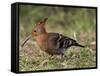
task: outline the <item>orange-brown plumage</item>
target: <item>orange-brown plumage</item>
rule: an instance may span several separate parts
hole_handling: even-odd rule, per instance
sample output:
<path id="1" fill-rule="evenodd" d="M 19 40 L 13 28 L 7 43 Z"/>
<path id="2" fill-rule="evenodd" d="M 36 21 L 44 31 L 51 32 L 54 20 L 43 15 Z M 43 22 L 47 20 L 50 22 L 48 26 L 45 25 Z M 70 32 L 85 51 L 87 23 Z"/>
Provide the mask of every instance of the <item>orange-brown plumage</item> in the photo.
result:
<path id="1" fill-rule="evenodd" d="M 31 35 L 32 33 L 32 36 L 37 43 L 41 49 L 42 50 L 48 53 L 48 54 L 55 55 L 64 55 L 64 51 L 68 48 L 72 46 L 76 46 L 83 47 L 85 46 L 79 44 L 78 42 L 77 44 L 77 41 L 73 39 L 58 33 L 48 33 L 46 30 L 45 26 L 47 19 L 47 18 L 44 19 L 36 23 L 37 24 L 33 27 L 32 31 Z"/>

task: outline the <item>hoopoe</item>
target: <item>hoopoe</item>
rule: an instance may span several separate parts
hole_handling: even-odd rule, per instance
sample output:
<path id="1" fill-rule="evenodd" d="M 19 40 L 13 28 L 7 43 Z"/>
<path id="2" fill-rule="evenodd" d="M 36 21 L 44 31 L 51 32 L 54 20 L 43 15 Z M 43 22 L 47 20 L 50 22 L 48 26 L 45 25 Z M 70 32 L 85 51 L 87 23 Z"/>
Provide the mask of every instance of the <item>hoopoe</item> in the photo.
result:
<path id="1" fill-rule="evenodd" d="M 66 50 L 70 47 L 73 46 L 84 47 L 86 46 L 81 45 L 78 43 L 77 42 L 77 41 L 71 38 L 58 33 L 48 33 L 46 30 L 45 25 L 48 18 L 46 18 L 36 23 L 32 30 L 31 35 L 36 42 L 39 46 L 41 49 L 42 50 L 51 55 L 62 55 L 63 57 L 65 50 Z M 26 38 L 23 44 L 23 45 L 28 41 L 30 37 Z"/>

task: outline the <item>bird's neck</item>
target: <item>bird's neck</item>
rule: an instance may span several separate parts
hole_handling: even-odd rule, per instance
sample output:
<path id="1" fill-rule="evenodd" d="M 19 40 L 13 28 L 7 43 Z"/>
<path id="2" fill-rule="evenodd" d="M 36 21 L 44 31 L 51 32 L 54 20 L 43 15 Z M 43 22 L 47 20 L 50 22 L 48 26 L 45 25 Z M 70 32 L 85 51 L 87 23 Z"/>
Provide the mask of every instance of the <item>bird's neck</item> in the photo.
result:
<path id="1" fill-rule="evenodd" d="M 48 36 L 48 33 L 46 32 L 41 34 L 36 37 L 36 40 L 40 39 L 43 40 Z"/>
<path id="2" fill-rule="evenodd" d="M 48 33 L 46 32 L 36 37 L 36 41 L 37 43 L 41 48 L 45 48 L 47 37 L 48 39 Z M 44 45 L 44 46 L 43 47 L 43 45 Z"/>

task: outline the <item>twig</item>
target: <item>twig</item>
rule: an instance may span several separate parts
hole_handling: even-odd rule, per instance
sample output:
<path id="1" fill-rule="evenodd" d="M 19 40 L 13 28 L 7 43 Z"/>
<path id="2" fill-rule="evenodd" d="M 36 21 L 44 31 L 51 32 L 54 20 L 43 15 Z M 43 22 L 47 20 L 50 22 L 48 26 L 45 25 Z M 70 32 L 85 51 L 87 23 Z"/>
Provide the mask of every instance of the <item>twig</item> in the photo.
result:
<path id="1" fill-rule="evenodd" d="M 74 39 L 77 40 L 76 36 L 76 32 L 74 32 Z"/>

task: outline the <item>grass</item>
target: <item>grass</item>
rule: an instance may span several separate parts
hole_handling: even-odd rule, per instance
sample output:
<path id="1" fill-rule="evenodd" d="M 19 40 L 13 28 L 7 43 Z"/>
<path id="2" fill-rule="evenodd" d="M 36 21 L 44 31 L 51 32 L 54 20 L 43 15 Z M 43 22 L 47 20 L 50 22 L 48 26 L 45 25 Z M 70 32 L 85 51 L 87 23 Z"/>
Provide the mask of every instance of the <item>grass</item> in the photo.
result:
<path id="1" fill-rule="evenodd" d="M 55 32 L 60 33 L 64 35 L 72 38 L 77 40 L 80 44 L 86 45 L 86 48 L 72 47 L 66 50 L 65 52 L 66 58 L 62 58 L 59 56 L 54 56 L 52 57 L 46 53 L 41 50 L 32 39 L 27 42 L 23 48 L 20 46 L 19 55 L 19 70 L 22 71 L 30 71 L 43 70 L 58 69 L 62 69 L 79 68 L 83 68 L 96 67 L 96 10 L 93 8 L 78 8 L 66 7 L 66 9 L 63 7 L 59 8 L 59 7 L 42 6 L 44 7 L 29 5 L 20 5 L 19 20 L 20 28 L 19 32 L 20 44 L 21 45 L 21 41 L 25 38 L 27 34 L 31 32 L 33 27 L 37 21 L 43 19 L 44 17 L 48 17 L 48 20 L 46 26 L 45 26 L 48 32 Z M 75 37 L 74 35 L 75 32 Z M 44 11 L 45 9 L 45 13 Z"/>
<path id="2" fill-rule="evenodd" d="M 20 55 L 19 59 L 20 57 L 19 62 L 19 70 L 22 71 L 30 71 L 43 70 L 58 69 L 63 69 L 78 68 L 83 68 L 96 67 L 96 51 L 94 49 L 93 50 L 91 46 L 87 46 L 86 48 L 74 47 L 72 47 L 66 50 L 65 55 L 68 57 L 64 58 L 61 58 L 61 56 L 51 56 L 39 49 L 39 48 L 34 41 L 31 40 L 33 39 L 29 40 L 25 45 L 24 48 L 20 48 L 20 54 L 18 55 Z M 87 42 L 84 43 L 90 43 L 91 41 L 91 40 Z M 95 44 L 94 46 L 96 46 Z"/>

